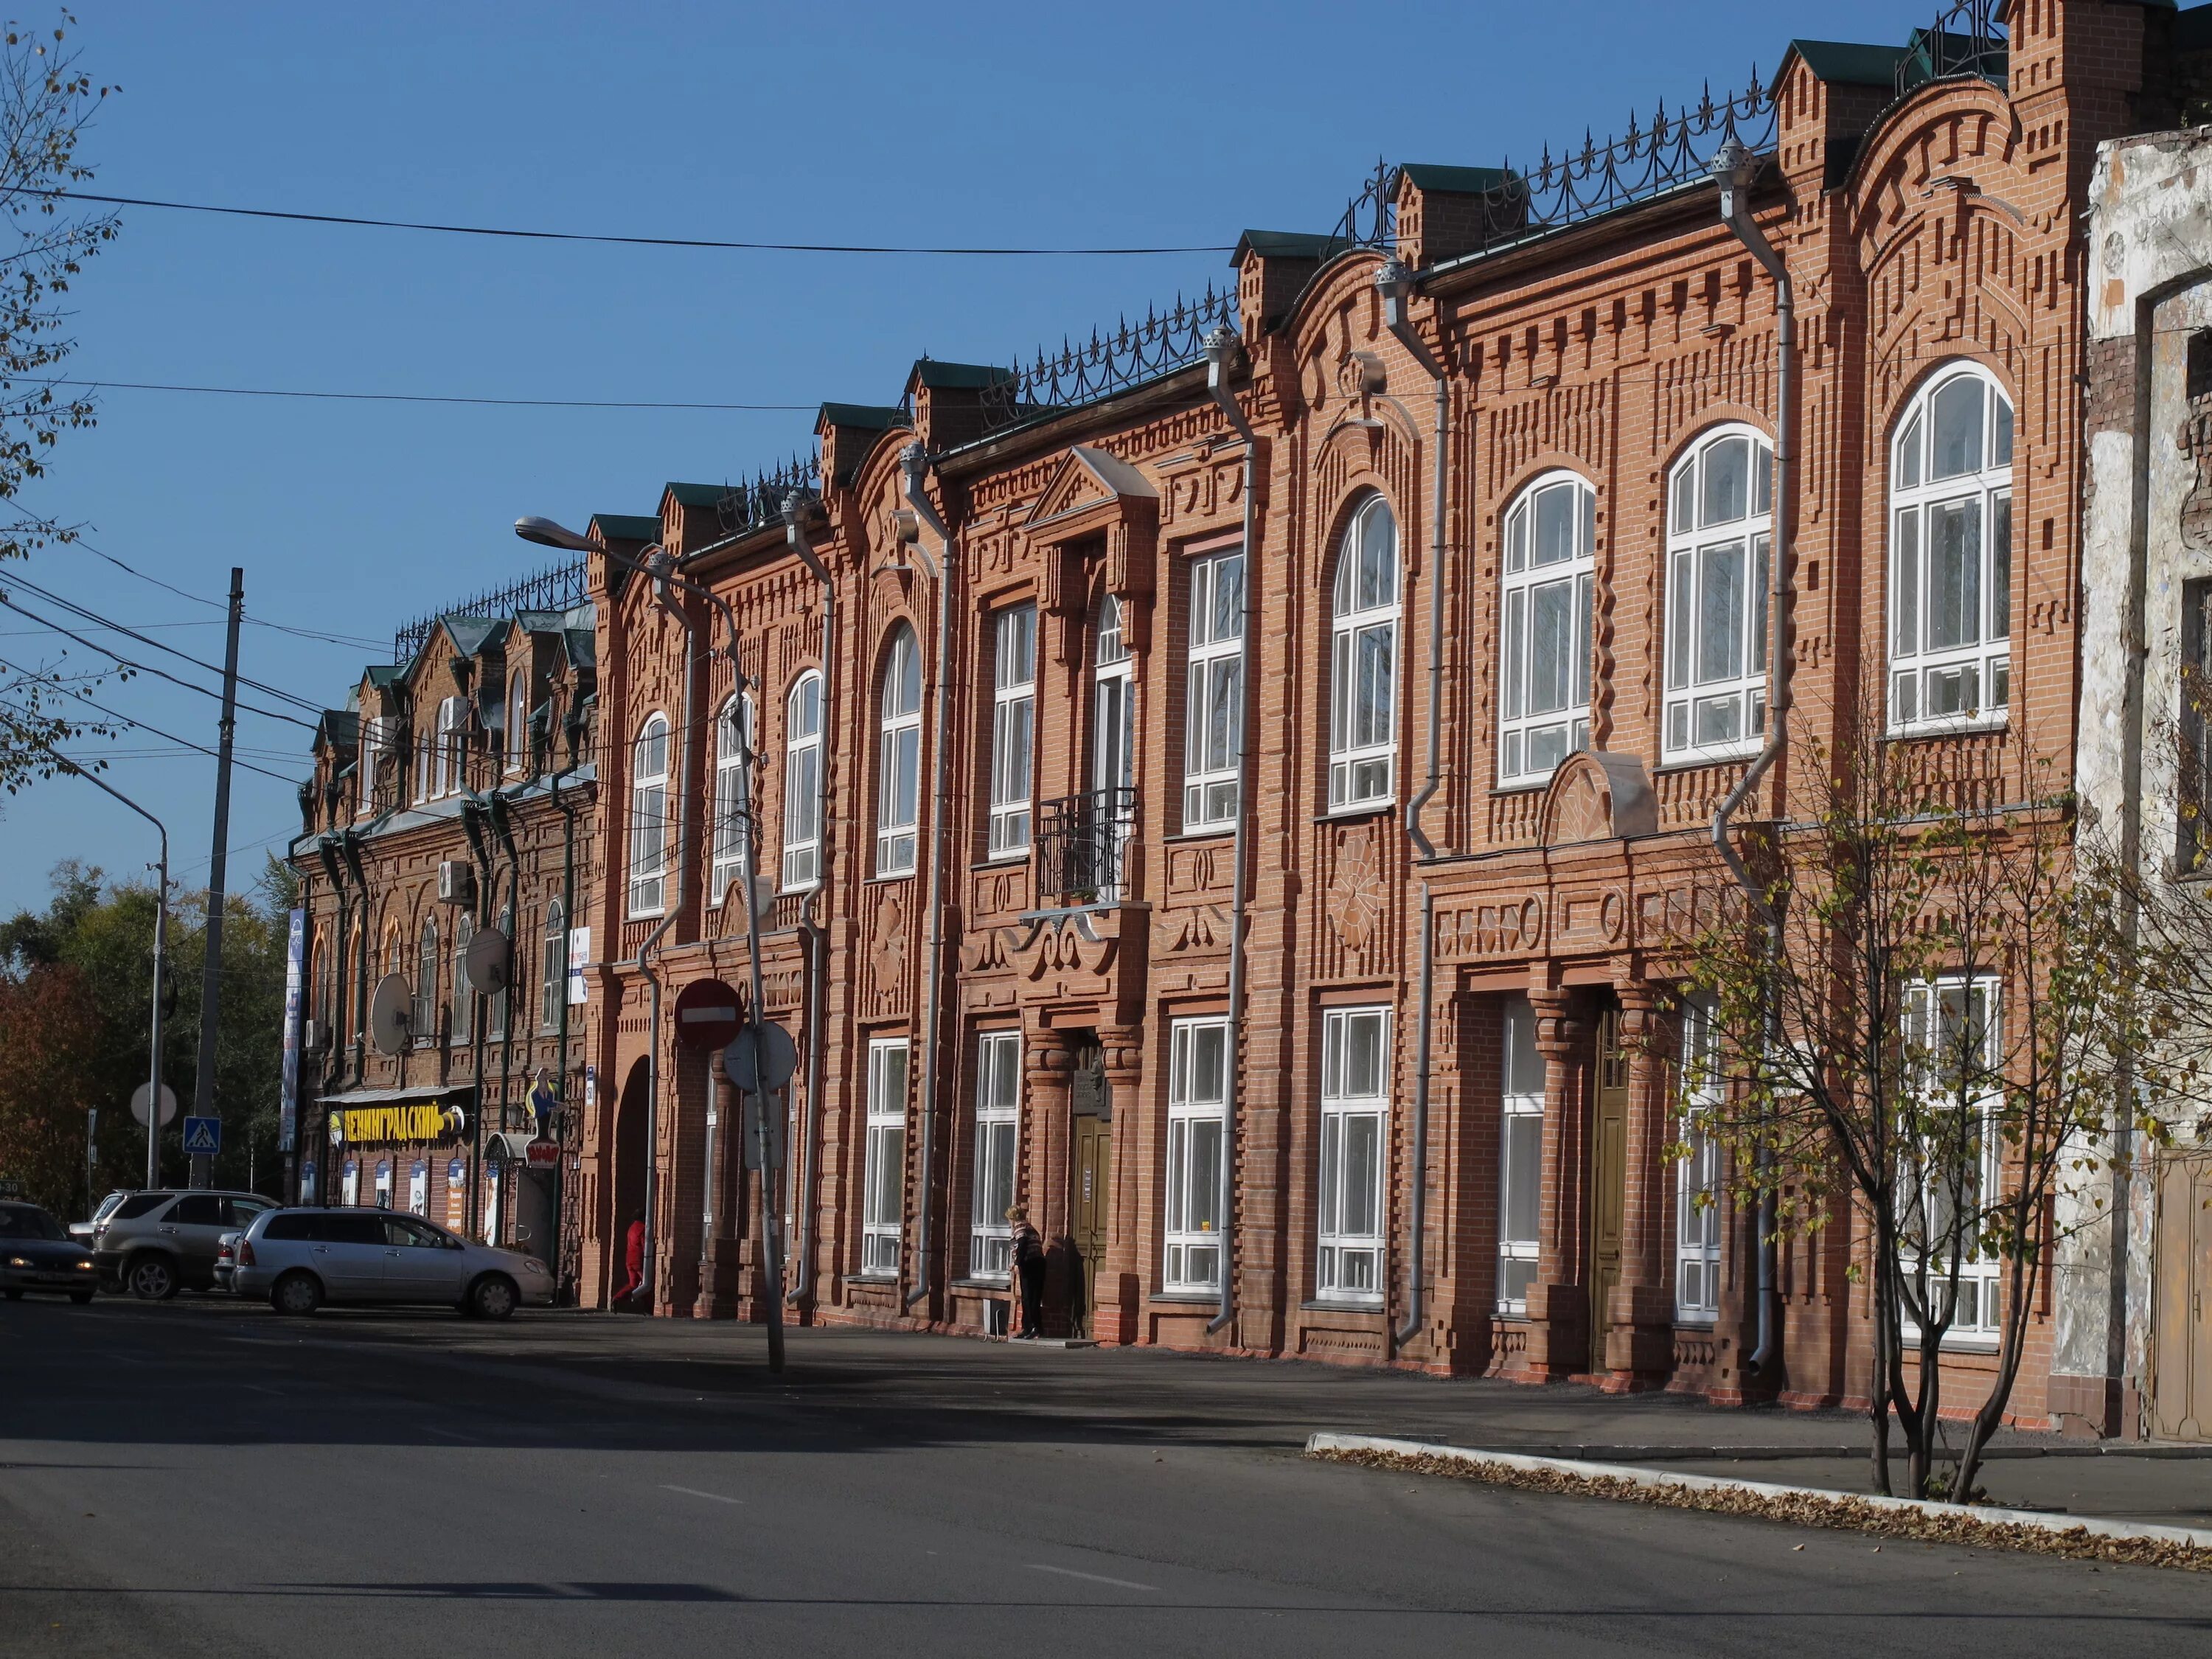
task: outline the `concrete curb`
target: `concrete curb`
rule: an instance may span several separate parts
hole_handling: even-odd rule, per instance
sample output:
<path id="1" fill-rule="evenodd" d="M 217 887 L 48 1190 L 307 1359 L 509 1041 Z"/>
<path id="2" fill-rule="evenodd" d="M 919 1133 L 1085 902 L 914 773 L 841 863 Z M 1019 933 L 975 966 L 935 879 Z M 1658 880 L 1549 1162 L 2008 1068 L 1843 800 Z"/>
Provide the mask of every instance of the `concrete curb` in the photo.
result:
<path id="1" fill-rule="evenodd" d="M 1867 1444 L 1715 1444 L 1551 1442 L 1490 1449 L 1522 1455 L 1571 1459 L 1578 1462 L 1638 1464 L 1655 1462 L 1845 1460 L 1863 1462 L 1868 1456 Z M 2063 1458 L 2129 1458 L 2158 1460 L 2212 1460 L 2212 1445 L 2085 1442 L 2048 1445 L 1996 1444 L 1984 1449 L 1984 1462 Z M 1933 1455 L 1936 1462 L 1959 1462 L 1960 1454 L 1954 1449 L 1938 1449 Z"/>
<path id="2" fill-rule="evenodd" d="M 2089 1516 L 2063 1515 L 1838 1492 L 1829 1489 L 1662 1471 L 1628 1465 L 1475 1449 L 1360 1434 L 1317 1432 L 1308 1437 L 1308 1455 L 1360 1454 L 1460 1463 L 1474 1468 L 1559 1475 L 1583 1480 L 1617 1482 L 1644 1488 L 1826 1504 L 1841 1515 L 1856 1509 L 2047 1534 L 2055 1540 L 2087 1538 L 2165 1546 L 2212 1553 L 2212 1530 L 2124 1522 Z"/>

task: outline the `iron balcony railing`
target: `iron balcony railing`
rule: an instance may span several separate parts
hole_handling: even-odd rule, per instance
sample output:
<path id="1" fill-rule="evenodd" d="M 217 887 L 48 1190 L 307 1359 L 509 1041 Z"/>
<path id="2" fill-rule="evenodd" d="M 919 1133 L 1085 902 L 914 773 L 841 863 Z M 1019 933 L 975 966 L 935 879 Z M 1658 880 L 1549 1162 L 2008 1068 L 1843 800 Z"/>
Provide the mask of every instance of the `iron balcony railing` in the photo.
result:
<path id="1" fill-rule="evenodd" d="M 1035 852 L 1037 907 L 1042 909 L 1118 902 L 1125 893 L 1127 861 L 1134 837 L 1137 803 L 1135 788 L 1124 787 L 1090 791 L 1042 804 Z"/>

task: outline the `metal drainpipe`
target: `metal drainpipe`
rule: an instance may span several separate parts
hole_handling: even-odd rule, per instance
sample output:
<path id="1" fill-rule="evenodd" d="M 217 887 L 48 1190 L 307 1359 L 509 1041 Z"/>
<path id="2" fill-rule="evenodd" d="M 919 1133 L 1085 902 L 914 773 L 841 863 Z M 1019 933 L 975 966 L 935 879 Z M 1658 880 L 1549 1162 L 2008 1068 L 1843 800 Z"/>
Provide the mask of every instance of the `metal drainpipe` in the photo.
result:
<path id="1" fill-rule="evenodd" d="M 371 918 L 371 896 L 362 860 L 358 834 L 350 828 L 339 833 L 339 855 L 350 873 L 360 895 L 360 921 L 356 932 L 356 960 L 351 1073 L 353 1087 L 360 1087 L 365 1079 Z M 322 1191 L 328 1192 L 326 1181 Z"/>
<path id="2" fill-rule="evenodd" d="M 473 1094 L 471 1171 L 468 1213 L 470 1232 L 475 1234 L 482 1219 L 480 1206 L 483 1141 L 483 1121 L 487 1093 L 483 1074 L 484 1044 L 483 999 L 471 985 L 467 989 L 471 1015 L 471 1037 Z M 495 880 L 486 832 L 489 814 L 483 797 L 463 784 L 461 817 L 475 865 L 482 870 L 471 930 L 482 927 L 483 910 Z M 457 992 L 466 972 L 465 961 L 455 969 Z M 504 1129 L 504 1102 L 502 1098 L 501 1129 Z M 496 1246 L 497 1239 L 484 1241 Z"/>
<path id="3" fill-rule="evenodd" d="M 1425 782 L 1406 808 L 1405 830 L 1418 860 L 1425 866 L 1438 855 L 1421 826 L 1421 815 L 1440 787 L 1440 711 L 1443 674 L 1443 598 L 1447 540 L 1448 460 L 1450 434 L 1449 387 L 1445 368 L 1424 342 L 1406 313 L 1413 274 L 1394 257 L 1378 272 L 1375 282 L 1384 300 L 1386 323 L 1391 332 L 1433 382 L 1435 399 L 1432 452 L 1431 552 L 1428 574 L 1431 604 L 1428 650 Z M 1426 1169 L 1431 1097 L 1434 981 L 1433 885 L 1425 872 L 1421 879 L 1419 1004 L 1409 1224 L 1407 1317 L 1394 1334 L 1394 1346 L 1401 1346 L 1419 1335 L 1424 1321 L 1423 1249 L 1425 1243 Z"/>
<path id="4" fill-rule="evenodd" d="M 318 841 L 317 854 L 334 897 L 337 937 L 333 951 L 335 979 L 330 1006 L 325 1009 L 325 1018 L 344 1018 L 351 976 L 347 951 L 352 943 L 351 905 L 335 834 L 326 833 Z M 323 1133 L 313 1140 L 319 1171 L 326 1164 L 328 1106 L 322 1106 Z M 303 1202 L 297 1188 L 297 1162 L 289 1202 Z M 325 1070 L 322 1086 L 318 1088 L 319 1105 L 330 1081 L 329 1072 Z M 319 1180 L 318 1200 L 322 1186 Z"/>
<path id="5" fill-rule="evenodd" d="M 574 927 L 575 808 L 563 798 L 562 787 L 581 763 L 580 741 L 585 722 L 583 709 L 595 702 L 595 696 L 586 696 L 571 711 L 564 723 L 568 738 L 569 757 L 566 764 L 553 775 L 550 784 L 553 805 L 564 819 L 562 866 L 562 925 L 560 955 L 562 981 L 556 990 L 557 1057 L 556 1073 L 558 1081 L 556 1098 L 568 1107 L 568 939 Z M 556 1194 L 564 1196 L 566 1169 L 562 1168 Z M 557 1258 L 550 1264 L 557 1279 L 562 1267 Z M 556 1206 L 556 1231 L 561 1224 Z"/>
<path id="6" fill-rule="evenodd" d="M 1245 926 L 1249 883 L 1249 823 L 1252 815 L 1254 703 L 1251 668 L 1256 574 L 1255 499 L 1258 436 L 1228 386 L 1229 373 L 1241 346 L 1237 334 L 1223 323 L 1205 339 L 1208 394 L 1244 444 L 1242 471 L 1243 595 L 1240 649 L 1243 683 L 1240 709 L 1237 814 L 1232 848 L 1232 898 L 1229 969 L 1226 1073 L 1229 1086 L 1224 1091 L 1223 1149 L 1218 1206 L 1222 1227 L 1219 1310 L 1206 1328 L 1209 1335 L 1230 1328 L 1237 1315 L 1235 1287 L 1235 1207 L 1244 1006 Z"/>
<path id="7" fill-rule="evenodd" d="M 928 976 L 925 1020 L 915 1283 L 903 1298 L 909 1310 L 929 1295 L 931 1195 L 943 959 L 943 855 L 947 803 L 947 757 L 953 587 L 957 570 L 957 545 L 922 488 L 931 464 L 927 453 L 917 441 L 908 446 L 900 455 L 905 496 L 919 520 L 939 538 L 943 561 L 936 571 L 939 600 L 936 703 L 933 738 L 933 801 L 930 841 Z"/>
<path id="8" fill-rule="evenodd" d="M 800 1152 L 799 1188 L 792 1206 L 799 1232 L 799 1261 L 787 1299 L 796 1304 L 811 1296 L 816 1260 L 817 1149 L 825 1070 L 827 939 L 826 922 L 831 872 L 830 792 L 829 781 L 836 631 L 836 591 L 834 582 L 808 540 L 805 526 L 819 502 L 803 490 L 794 490 L 785 501 L 784 514 L 787 544 L 818 583 L 822 598 L 820 727 L 822 738 L 817 774 L 817 839 L 819 865 L 814 896 L 822 903 L 823 921 L 809 922 L 811 968 L 807 1014 L 807 1067 L 806 1103 Z"/>
<path id="9" fill-rule="evenodd" d="M 1756 908 L 1767 920 L 1770 962 L 1778 963 L 1785 947 L 1780 909 L 1768 901 L 1729 840 L 1729 819 L 1750 797 L 1761 777 L 1783 756 L 1786 744 L 1786 717 L 1791 705 L 1790 664 L 1785 653 L 1788 605 L 1794 563 L 1794 526 L 1790 517 L 1794 452 L 1790 432 L 1795 358 L 1793 288 L 1784 263 L 1750 216 L 1749 195 L 1763 161 L 1739 141 L 1731 138 L 1715 155 L 1709 167 L 1719 185 L 1720 218 L 1768 273 L 1775 286 L 1778 341 L 1772 485 L 1773 552 L 1770 561 L 1769 625 L 1769 696 L 1766 742 L 1746 773 L 1716 811 L 1711 830 L 1714 846 Z M 1768 1176 L 1773 1166 L 1771 1149 L 1761 1145 L 1755 1162 L 1762 1177 L 1757 1213 L 1757 1346 L 1744 1363 L 1747 1374 L 1759 1376 L 1772 1363 L 1779 1340 L 1775 1318 L 1775 1201 Z M 1778 1035 L 1779 1008 L 1769 995 L 1765 1014 L 1770 1048 Z"/>

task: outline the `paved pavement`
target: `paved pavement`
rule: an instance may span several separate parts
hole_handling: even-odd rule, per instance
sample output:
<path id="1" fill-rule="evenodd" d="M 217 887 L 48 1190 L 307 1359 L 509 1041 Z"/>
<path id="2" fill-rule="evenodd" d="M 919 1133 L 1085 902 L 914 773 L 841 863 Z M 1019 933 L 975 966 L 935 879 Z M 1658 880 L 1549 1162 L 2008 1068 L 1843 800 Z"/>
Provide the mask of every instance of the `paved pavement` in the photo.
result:
<path id="1" fill-rule="evenodd" d="M 1938 1640 L 1987 1653 L 2172 1654 L 2212 1640 L 2212 1595 L 2202 1577 L 1893 1543 L 1719 1516 L 1535 1495 L 1304 1461 L 1296 1448 L 1314 1428 L 1352 1428 L 1476 1443 L 1705 1443 L 1714 1414 L 1682 1401 L 1611 1400 L 1328 1368 L 825 1331 L 793 1332 L 791 1370 L 770 1379 L 756 1329 L 572 1316 L 483 1327 L 444 1316 L 341 1313 L 289 1323 L 258 1308 L 188 1298 L 168 1305 L 0 1306 L 0 1652 L 14 1656 L 377 1656 L 428 1650 L 537 1658 L 689 1651 L 894 1655 L 1509 1652 L 1514 1655 L 1925 1653 Z M 1852 1420 L 1767 1414 L 1760 1432 L 1803 1446 L 1850 1442 Z"/>

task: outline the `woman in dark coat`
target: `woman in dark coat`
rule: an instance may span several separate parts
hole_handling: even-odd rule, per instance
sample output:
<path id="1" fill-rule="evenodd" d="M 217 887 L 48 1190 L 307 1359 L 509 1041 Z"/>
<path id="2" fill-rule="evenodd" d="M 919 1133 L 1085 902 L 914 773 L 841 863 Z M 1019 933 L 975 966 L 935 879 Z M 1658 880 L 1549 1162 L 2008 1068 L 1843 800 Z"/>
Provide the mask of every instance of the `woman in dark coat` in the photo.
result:
<path id="1" fill-rule="evenodd" d="M 1030 1221 L 1025 1208 L 1018 1206 L 1007 1210 L 1007 1219 L 1012 1224 L 1012 1262 L 1020 1292 L 1022 1309 L 1022 1328 L 1019 1339 L 1033 1340 L 1042 1335 L 1042 1305 L 1047 1267 L 1047 1253 L 1042 1237 Z"/>

